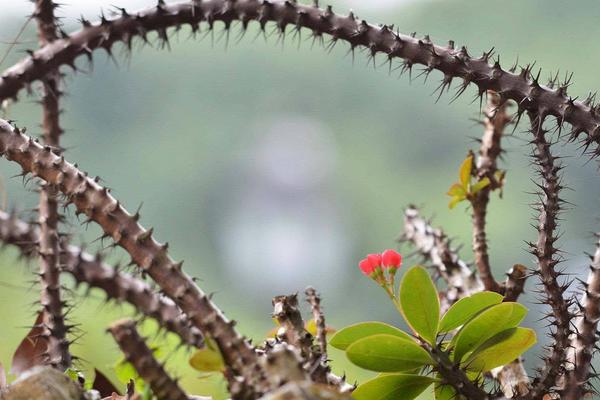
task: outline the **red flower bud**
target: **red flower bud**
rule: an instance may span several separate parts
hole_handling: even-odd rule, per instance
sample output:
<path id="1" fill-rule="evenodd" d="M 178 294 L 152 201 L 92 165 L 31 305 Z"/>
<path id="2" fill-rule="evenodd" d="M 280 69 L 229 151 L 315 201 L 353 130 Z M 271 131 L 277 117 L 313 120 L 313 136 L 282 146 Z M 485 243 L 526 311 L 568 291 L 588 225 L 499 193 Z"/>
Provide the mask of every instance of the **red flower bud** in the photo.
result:
<path id="1" fill-rule="evenodd" d="M 369 260 L 373 266 L 374 269 L 381 266 L 382 262 L 382 256 L 379 254 L 368 254 L 367 256 L 367 260 Z"/>
<path id="2" fill-rule="evenodd" d="M 381 254 L 370 254 L 359 263 L 359 267 L 365 275 L 369 276 L 379 268 L 381 267 Z"/>
<path id="3" fill-rule="evenodd" d="M 381 258 L 382 259 L 382 263 L 384 267 L 393 268 L 399 268 L 402 262 L 402 257 L 399 253 L 394 250 L 390 249 L 389 249 L 385 251 L 384 251 Z"/>
<path id="4" fill-rule="evenodd" d="M 359 262 L 359 267 L 364 275 L 370 276 L 375 270 L 375 268 L 369 259 L 364 259 Z"/>

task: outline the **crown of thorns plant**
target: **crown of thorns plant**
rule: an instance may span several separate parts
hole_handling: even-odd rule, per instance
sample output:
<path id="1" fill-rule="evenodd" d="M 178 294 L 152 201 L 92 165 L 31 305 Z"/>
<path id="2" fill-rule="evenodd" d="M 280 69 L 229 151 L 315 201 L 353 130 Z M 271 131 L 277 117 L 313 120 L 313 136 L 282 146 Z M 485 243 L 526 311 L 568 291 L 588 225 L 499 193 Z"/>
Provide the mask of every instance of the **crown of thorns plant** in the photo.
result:
<path id="1" fill-rule="evenodd" d="M 600 315 L 600 242 L 593 255 L 588 278 L 573 295 L 566 292 L 573 282 L 558 269 L 560 249 L 556 247 L 558 220 L 563 205 L 560 162 L 553 152 L 556 138 L 580 143 L 582 156 L 600 157 L 600 108 L 593 93 L 581 102 L 567 93 L 572 78 L 554 76 L 545 86 L 531 64 L 504 68 L 491 50 L 476 58 L 463 46 L 433 44 L 428 36 L 404 35 L 392 25 L 372 25 L 353 14 L 336 14 L 330 5 L 322 8 L 317 0 L 309 5 L 292 0 L 195 0 L 169 4 L 162 2 L 136 13 L 118 7 L 116 14 L 93 23 L 82 17 L 79 31 L 64 33 L 55 14 L 58 5 L 51 0 L 36 0 L 32 18 L 37 22 L 39 47 L 0 75 L 0 103 L 17 102 L 22 91 L 39 98 L 42 111 L 42 137 L 32 138 L 10 121 L 0 121 L 0 155 L 22 167 L 22 175 L 39 183 L 38 221 L 23 221 L 17 214 L 0 211 L 0 241 L 17 247 L 25 258 L 39 262 L 40 316 L 35 327 L 42 346 L 34 365 L 48 365 L 62 372 L 70 369 L 75 358 L 70 351 L 73 327 L 65 320 L 66 301 L 60 281 L 61 274 L 71 274 L 77 283 L 103 290 L 110 299 L 130 303 L 142 316 L 152 318 L 164 329 L 178 335 L 184 345 L 196 348 L 212 347 L 222 358 L 224 375 L 232 399 L 284 398 L 348 398 L 353 391 L 356 398 L 368 398 L 331 371 L 327 354 L 326 326 L 317 292 L 309 288 L 306 292 L 316 329 L 311 333 L 303 320 L 296 295 L 274 297 L 274 315 L 280 326 L 275 336 L 256 346 L 247 340 L 170 254 L 168 244 L 156 241 L 152 230 L 141 225 L 139 212 L 131 213 L 103 184 L 66 159 L 61 144 L 60 106 L 66 71 L 79 72 L 75 61 L 82 56 L 92 63 L 99 48 L 112 57 L 116 44 L 122 44 L 130 52 L 135 41 L 169 47 L 169 33 L 187 26 L 194 35 L 223 27 L 227 36 L 235 26 L 243 37 L 253 22 L 263 34 L 273 26 L 281 41 L 290 34 L 299 39 L 304 32 L 325 49 L 341 44 L 366 51 L 368 59 L 385 58 L 391 70 L 410 74 L 414 68 L 425 77 L 437 70 L 442 76 L 436 90 L 438 99 L 454 87 L 453 100 L 473 86 L 484 105 L 483 134 L 477 154 L 470 154 L 461 168 L 460 182 L 451 187 L 452 202 L 469 201 L 472 216 L 475 269 L 460 259 L 442 230 L 432 227 L 415 206 L 406 208 L 402 241 L 409 242 L 445 283 L 439 298 L 441 312 L 479 292 L 495 292 L 504 303 L 516 304 L 528 276 L 538 281 L 540 301 L 548 306 L 550 344 L 544 349 L 538 369 L 528 375 L 519 357 L 476 377 L 460 361 L 452 358 L 453 349 L 434 333 L 429 341 L 417 327 L 410 338 L 434 360 L 424 369 L 419 385 L 436 383 L 436 398 L 578 399 L 595 392 L 592 360 L 597 348 L 597 326 Z M 528 244 L 537 264 L 532 270 L 516 264 L 502 282 L 491 274 L 486 233 L 486 214 L 491 192 L 502 190 L 504 174 L 497 166 L 504 132 L 510 124 L 518 124 L 524 115 L 528 121 L 532 164 L 539 176 L 537 184 L 537 238 Z M 158 399 L 191 399 L 157 360 L 132 321 L 120 321 L 108 328 L 126 357 Z M 100 255 L 90 254 L 70 243 L 70 238 L 59 230 L 64 219 L 63 208 L 70 207 L 103 230 L 103 239 L 125 250 L 131 257 L 131 263 L 160 288 L 160 293 L 138 277 L 106 264 Z M 379 398 L 413 398 L 416 383 L 401 373 L 383 377 L 391 391 Z M 387 253 L 387 264 L 395 266 L 389 282 L 373 257 L 360 264 L 364 274 L 376 276 L 395 297 L 393 277 L 401 262 L 399 254 Z M 401 312 L 411 321 L 404 304 Z M 508 105 L 514 105 L 514 114 L 509 114 Z M 131 389 L 125 398 L 134 398 Z"/>

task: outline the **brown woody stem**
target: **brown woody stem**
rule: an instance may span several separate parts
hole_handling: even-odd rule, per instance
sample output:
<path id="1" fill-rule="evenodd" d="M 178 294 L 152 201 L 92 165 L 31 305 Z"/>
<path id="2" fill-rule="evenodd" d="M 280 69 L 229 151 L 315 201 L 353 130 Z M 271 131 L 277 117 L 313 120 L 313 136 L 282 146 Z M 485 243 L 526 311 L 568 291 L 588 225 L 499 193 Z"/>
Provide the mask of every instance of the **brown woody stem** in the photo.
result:
<path id="1" fill-rule="evenodd" d="M 559 193 L 561 188 L 560 179 L 558 174 L 562 167 L 558 164 L 551 150 L 551 144 L 546 138 L 547 131 L 543 129 L 544 115 L 529 114 L 532 126 L 534 150 L 533 157 L 541 178 L 538 211 L 538 236 L 536 244 L 531 244 L 532 252 L 537 260 L 539 277 L 544 288 L 545 297 L 543 301 L 551 306 L 551 316 L 555 329 L 551 334 L 554 340 L 551 345 L 549 354 L 546 358 L 544 367 L 540 373 L 534 380 L 528 398 L 535 399 L 541 398 L 545 394 L 551 392 L 552 388 L 557 386 L 564 371 L 567 352 L 570 344 L 571 326 L 570 328 L 571 315 L 569 309 L 570 303 L 562 296 L 568 285 L 561 285 L 558 280 L 561 274 L 555 267 L 560 261 L 557 257 L 557 250 L 554 245 L 557 239 L 556 232 L 561 203 Z"/>
<path id="2" fill-rule="evenodd" d="M 330 369 L 326 363 L 326 359 L 321 358 L 320 353 L 313 352 L 313 337 L 305 328 L 305 324 L 300 312 L 297 295 L 292 295 L 288 296 L 283 295 L 277 296 L 273 299 L 273 315 L 280 324 L 283 329 L 281 337 L 286 343 L 293 346 L 298 349 L 300 353 L 300 357 L 303 361 L 303 367 L 306 372 L 310 374 L 312 380 L 321 383 L 328 383 L 328 377 Z"/>
<path id="3" fill-rule="evenodd" d="M 486 215 L 491 191 L 497 187 L 496 177 L 497 167 L 497 160 L 501 152 L 501 140 L 505 127 L 511 120 L 506 111 L 507 106 L 496 93 L 488 92 L 488 101 L 485 111 L 485 118 L 483 122 L 485 128 L 480 147 L 475 169 L 477 181 L 487 178 L 492 183 L 478 192 L 471 198 L 472 210 L 473 236 L 473 250 L 476 264 L 480 278 L 483 282 L 486 290 L 501 292 L 501 287 L 493 276 L 489 259 L 486 229 Z"/>
<path id="4" fill-rule="evenodd" d="M 84 214 L 103 228 L 106 237 L 112 238 L 115 243 L 127 251 L 135 264 L 145 271 L 181 309 L 198 329 L 215 340 L 226 362 L 243 380 L 247 387 L 252 388 L 260 393 L 269 389 L 262 386 L 264 377 L 258 362 L 258 356 L 253 347 L 234 329 L 234 323 L 226 319 L 221 311 L 181 268 L 181 263 L 177 263 L 168 255 L 168 245 L 157 243 L 152 234 L 152 229 L 148 230 L 138 223 L 139 215 L 131 215 L 110 193 L 108 189 L 100 185 L 62 157 L 52 152 L 51 148 L 42 146 L 4 121 L 0 121 L 0 154 L 10 160 L 18 163 L 26 173 L 30 173 L 57 187 L 76 208 L 78 214 Z"/>
<path id="5" fill-rule="evenodd" d="M 345 377 L 340 377 L 332 373 L 325 353 L 321 352 L 321 346 L 317 349 L 313 343 L 313 336 L 307 331 L 299 309 L 297 295 L 281 296 L 274 297 L 273 302 L 274 311 L 273 315 L 282 327 L 278 332 L 278 339 L 282 344 L 293 346 L 299 354 L 302 369 L 308 374 L 313 382 L 324 384 L 334 387 L 341 393 L 347 393 L 353 391 L 355 387 L 345 382 Z M 312 305 L 317 293 L 311 288 L 307 288 L 307 294 L 308 300 Z M 267 375 L 270 380 L 279 378 L 271 373 Z M 266 363 L 268 367 L 270 363 L 267 358 Z M 272 353 L 267 350 L 267 357 Z M 273 364 L 268 368 L 273 369 Z M 321 318 L 324 325 L 324 317 Z"/>
<path id="6" fill-rule="evenodd" d="M 576 324 L 575 332 L 572 336 L 568 362 L 568 372 L 565 379 L 566 386 L 563 395 L 565 399 L 570 400 L 580 399 L 594 391 L 590 385 L 592 362 L 593 355 L 595 351 L 598 338 L 597 328 L 600 317 L 600 240 L 597 244 L 595 253 L 592 258 L 592 262 L 587 280 L 584 284 L 585 293 L 580 302 L 580 312 Z M 596 236 L 600 237 L 600 233 Z"/>
<path id="7" fill-rule="evenodd" d="M 287 296 L 283 295 L 277 296 L 273 298 L 273 317 L 276 318 L 283 329 L 282 334 L 282 338 L 289 344 L 299 349 L 303 359 L 307 359 L 311 357 L 312 351 L 312 335 L 305 329 L 304 322 L 300 313 L 297 294 Z"/>
<path id="8" fill-rule="evenodd" d="M 321 308 L 321 301 L 320 297 L 314 288 L 308 287 L 305 291 L 306 296 L 311 308 L 316 328 L 316 337 L 321 357 L 327 358 L 327 328 L 324 314 Z"/>
<path id="9" fill-rule="evenodd" d="M 161 327 L 176 334 L 187 344 L 197 347 L 202 347 L 204 343 L 202 333 L 188 322 L 187 317 L 169 298 L 162 297 L 155 293 L 147 283 L 121 272 L 75 246 L 69 245 L 63 240 L 61 244 L 59 262 L 61 270 L 72 275 L 78 283 L 85 283 L 92 287 L 101 288 L 109 298 L 130 303 L 137 311 L 144 315 L 155 319 Z M 39 233 L 36 227 L 0 210 L 0 241 L 18 247 L 24 256 L 30 258 L 35 255 L 35 244 L 39 239 Z"/>
<path id="10" fill-rule="evenodd" d="M 442 383 L 453 387 L 458 396 L 463 396 L 470 400 L 487 400 L 491 398 L 488 394 L 478 383 L 474 382 L 467 376 L 465 372 L 456 366 L 450 359 L 447 353 L 435 347 L 428 349 L 433 359 L 436 363 L 436 370 L 442 379 Z"/>
<path id="11" fill-rule="evenodd" d="M 113 324 L 108 329 L 124 354 L 127 361 L 131 363 L 139 375 L 145 382 L 149 384 L 155 396 L 160 400 L 188 400 L 189 398 L 177 382 L 168 375 L 161 364 L 154 357 L 152 351 L 146 344 L 144 340 L 139 334 L 137 330 L 135 321 L 129 320 L 123 320 Z"/>
<path id="12" fill-rule="evenodd" d="M 527 273 L 527 269 L 524 265 L 520 264 L 515 264 L 507 273 L 507 278 L 504 285 L 504 302 L 516 302 L 521 294 L 523 293 L 526 280 L 528 275 Z"/>
<path id="13" fill-rule="evenodd" d="M 67 339 L 67 329 L 63 313 L 63 300 L 61 300 L 60 279 L 60 273 L 58 264 L 59 254 L 59 239 L 58 228 L 61 217 L 58 211 L 57 191 L 52 185 L 42 184 L 40 194 L 39 210 L 40 238 L 39 242 L 41 293 L 41 303 L 43 307 L 43 322 L 48 338 L 48 353 L 51 364 L 63 371 L 71 366 L 71 356 L 69 352 L 69 343 Z M 59 84 L 60 78 L 58 70 L 49 72 L 42 80 L 43 84 L 41 104 L 43 109 L 42 136 L 44 143 L 56 149 L 60 148 L 60 136 L 62 132 L 59 122 L 60 107 L 59 102 Z M 57 27 L 54 12 L 56 6 L 52 0 L 36 0 L 34 16 L 38 23 L 38 34 L 40 46 L 44 46 L 50 44 L 57 39 Z"/>
<path id="14" fill-rule="evenodd" d="M 504 293 L 504 301 L 516 301 L 523 290 L 526 276 L 524 267 L 515 265 L 507 274 L 507 280 L 503 288 L 493 276 L 489 258 L 486 228 L 486 219 L 491 190 L 501 189 L 502 182 L 498 182 L 496 174 L 498 170 L 497 164 L 502 151 L 501 143 L 505 128 L 512 120 L 507 111 L 508 104 L 495 92 L 487 91 L 487 104 L 484 112 L 485 116 L 483 121 L 484 133 L 482 137 L 475 169 L 475 174 L 478 181 L 486 178 L 490 180 L 490 184 L 479 191 L 472 200 L 473 248 L 477 268 L 486 290 Z M 520 358 L 491 372 L 499 382 L 503 393 L 509 398 L 527 394 L 529 387 L 529 379 Z"/>

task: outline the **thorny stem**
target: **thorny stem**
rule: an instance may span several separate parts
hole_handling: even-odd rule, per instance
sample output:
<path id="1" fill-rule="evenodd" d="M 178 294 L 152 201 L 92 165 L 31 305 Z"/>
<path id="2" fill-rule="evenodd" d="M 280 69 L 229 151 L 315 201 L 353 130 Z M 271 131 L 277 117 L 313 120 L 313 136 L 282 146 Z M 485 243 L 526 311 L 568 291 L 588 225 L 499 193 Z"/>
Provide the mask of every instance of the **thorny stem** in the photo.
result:
<path id="1" fill-rule="evenodd" d="M 321 308 L 321 298 L 313 287 L 308 287 L 305 291 L 306 297 L 307 295 L 307 300 L 311 307 L 313 318 L 316 328 L 316 334 L 317 342 L 319 346 L 319 350 L 321 358 L 327 359 L 327 328 L 324 314 Z"/>
<path id="2" fill-rule="evenodd" d="M 312 335 L 305 329 L 304 322 L 300 313 L 297 295 L 295 294 L 290 296 L 282 295 L 274 297 L 272 302 L 273 306 L 273 315 L 284 329 L 283 334 L 283 339 L 289 344 L 296 347 L 300 350 L 303 359 L 311 358 L 312 352 Z"/>
<path id="3" fill-rule="evenodd" d="M 571 330 L 570 326 L 571 316 L 569 309 L 570 303 L 562 296 L 568 285 L 562 285 L 557 281 L 561 274 L 555 268 L 560 261 L 556 256 L 558 251 L 554 246 L 557 239 L 556 231 L 561 204 L 559 193 L 562 187 L 560 183 L 558 173 L 562 167 L 556 162 L 556 158 L 551 152 L 551 144 L 546 137 L 547 132 L 543 127 L 543 116 L 535 114 L 529 114 L 532 127 L 534 149 L 533 156 L 535 162 L 538 167 L 541 181 L 538 186 L 541 191 L 538 207 L 539 214 L 538 221 L 538 234 L 537 243 L 531 244 L 533 253 L 537 260 L 539 277 L 544 288 L 545 300 L 551 307 L 551 315 L 555 328 L 552 333 L 553 341 L 543 369 L 534 381 L 528 398 L 537 399 L 550 392 L 556 386 L 565 366 L 566 356 L 570 343 Z"/>
<path id="4" fill-rule="evenodd" d="M 528 275 L 527 273 L 527 269 L 524 265 L 520 264 L 515 264 L 507 273 L 507 278 L 504 285 L 504 302 L 516 302 L 521 294 L 523 293 L 526 280 Z"/>
<path id="5" fill-rule="evenodd" d="M 151 350 L 137 331 L 135 321 L 129 320 L 124 320 L 113 324 L 108 329 L 124 354 L 127 361 L 131 363 L 142 379 L 149 384 L 155 396 L 160 400 L 188 400 L 189 398 L 177 382 L 168 375 L 163 367 L 154 357 Z"/>
<path id="6" fill-rule="evenodd" d="M 285 296 L 276 296 L 273 300 L 274 309 L 273 314 L 280 324 L 283 331 L 279 331 L 275 343 L 267 341 L 265 346 L 266 358 L 262 359 L 267 378 L 277 386 L 284 381 L 289 381 L 294 376 L 309 376 L 311 381 L 331 386 L 340 393 L 348 393 L 353 391 L 355 386 L 349 384 L 345 381 L 345 377 L 340 377 L 332 373 L 326 354 L 326 343 L 321 343 L 318 350 L 314 347 L 312 335 L 307 331 L 298 306 L 297 294 Z M 307 288 L 306 293 L 309 302 L 313 307 L 313 313 L 316 313 L 314 305 L 318 296 L 313 288 Z M 322 315 L 317 323 L 317 331 L 325 332 L 325 322 Z M 319 342 L 324 339 L 322 335 L 318 333 L 317 337 Z M 298 355 L 303 355 L 299 359 Z"/>
<path id="7" fill-rule="evenodd" d="M 102 289 L 110 299 L 129 302 L 141 314 L 155 319 L 161 327 L 178 335 L 184 343 L 196 347 L 202 347 L 204 343 L 202 333 L 190 324 L 187 317 L 169 298 L 163 297 L 155 293 L 148 284 L 127 274 L 120 272 L 115 268 L 104 263 L 100 259 L 85 252 L 81 249 L 62 240 L 59 261 L 61 271 L 71 274 L 78 283 L 85 283 L 92 287 L 96 287 Z M 25 222 L 12 215 L 0 210 L 0 241 L 18 247 L 24 257 L 31 258 L 35 256 L 36 245 L 39 239 L 39 233 L 36 227 Z"/>
<path id="8" fill-rule="evenodd" d="M 273 299 L 273 315 L 280 324 L 283 329 L 283 334 L 280 339 L 300 350 L 301 359 L 305 361 L 302 366 L 304 370 L 308 373 L 313 381 L 326 384 L 328 383 L 336 385 L 342 388 L 344 383 L 330 374 L 330 368 L 320 352 L 315 352 L 313 348 L 313 336 L 306 329 L 299 308 L 297 295 L 292 295 L 288 296 L 283 295 L 277 296 Z"/>
<path id="9" fill-rule="evenodd" d="M 43 307 L 43 324 L 47 331 L 49 363 L 62 371 L 71 366 L 71 356 L 69 352 L 69 343 L 66 337 L 67 329 L 63 312 L 63 300 L 61 299 L 60 274 L 58 263 L 60 249 L 58 229 L 61 217 L 58 211 L 57 190 L 51 185 L 43 184 L 40 189 L 39 212 L 40 236 L 40 251 L 41 303 Z M 43 80 L 43 92 L 41 103 L 43 110 L 42 135 L 44 143 L 56 149 L 60 149 L 60 136 L 62 132 L 59 123 L 60 108 L 59 103 L 59 71 L 53 70 Z M 56 6 L 52 0 L 35 0 L 35 15 L 38 25 L 38 33 L 40 46 L 48 45 L 57 39 L 57 27 L 54 12 Z"/>
<path id="10" fill-rule="evenodd" d="M 470 400 L 486 400 L 491 397 L 479 386 L 468 377 L 465 372 L 456 366 L 450 359 L 447 353 L 436 347 L 432 347 L 426 344 L 426 348 L 436 363 L 436 370 L 443 379 L 443 384 L 451 385 L 459 396 L 464 396 Z"/>
<path id="11" fill-rule="evenodd" d="M 485 128 L 480 147 L 476 165 L 476 177 L 479 182 L 486 177 L 492 183 L 478 192 L 471 198 L 472 210 L 473 236 L 473 249 L 475 257 L 475 263 L 486 290 L 500 292 L 501 288 L 493 276 L 489 260 L 486 230 L 486 215 L 491 191 L 499 186 L 495 176 L 497 169 L 497 160 L 501 152 L 501 140 L 505 127 L 511 120 L 506 111 L 507 105 L 496 93 L 488 92 L 488 101 L 485 114 L 484 124 Z"/>
<path id="12" fill-rule="evenodd" d="M 582 398 L 587 394 L 593 391 L 588 382 L 592 376 L 591 371 L 592 366 L 591 364 L 593 355 L 596 349 L 598 323 L 600 319 L 600 240 L 597 245 L 588 276 L 587 280 L 584 284 L 585 293 L 580 302 L 580 313 L 577 319 L 575 331 L 572 336 L 572 346 L 569 350 L 567 366 L 568 371 L 565 378 L 565 388 L 563 395 L 566 400 L 574 400 Z M 600 238 L 600 234 L 596 235 Z"/>
<path id="13" fill-rule="evenodd" d="M 240 377 L 249 392 L 233 396 L 237 399 L 252 399 L 258 393 L 266 393 L 270 388 L 265 386 L 266 382 L 254 348 L 234 329 L 234 323 L 225 318 L 222 312 L 181 268 L 181 263 L 177 263 L 169 256 L 167 244 L 161 244 L 154 239 L 152 229 L 148 230 L 138 223 L 139 215 L 132 215 L 110 194 L 109 190 L 101 185 L 61 157 L 53 153 L 50 148 L 42 146 L 7 123 L 0 120 L 0 154 L 7 158 L 20 164 L 25 173 L 30 173 L 57 187 L 76 208 L 78 214 L 84 214 L 103 228 L 106 237 L 112 238 L 116 244 L 126 250 L 132 258 L 132 262 L 144 270 L 181 309 L 198 329 L 215 340 L 226 362 Z"/>

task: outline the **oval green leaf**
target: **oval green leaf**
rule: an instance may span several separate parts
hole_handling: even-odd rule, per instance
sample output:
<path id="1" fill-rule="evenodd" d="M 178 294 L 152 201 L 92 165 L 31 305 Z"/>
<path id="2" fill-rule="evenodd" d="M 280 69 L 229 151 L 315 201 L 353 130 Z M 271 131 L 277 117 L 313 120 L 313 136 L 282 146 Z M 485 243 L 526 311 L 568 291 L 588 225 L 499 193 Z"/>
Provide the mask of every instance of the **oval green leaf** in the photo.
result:
<path id="1" fill-rule="evenodd" d="M 468 358 L 464 361 L 464 365 L 471 371 L 486 372 L 494 368 L 510 363 L 534 345 L 537 341 L 536 334 L 532 329 L 517 327 L 499 333 L 484 343 L 478 348 L 470 354 Z"/>
<path id="2" fill-rule="evenodd" d="M 357 341 L 364 338 L 375 335 L 382 334 L 397 336 L 404 339 L 413 340 L 410 335 L 393 326 L 380 322 L 371 321 L 373 322 L 364 322 L 348 326 L 335 333 L 335 334 L 330 340 L 329 344 L 333 347 L 342 350 L 346 350 L 348 346 Z"/>
<path id="3" fill-rule="evenodd" d="M 461 299 L 450 307 L 450 308 L 445 314 L 440 322 L 439 331 L 441 333 L 449 332 L 461 326 L 480 312 L 489 307 L 501 303 L 504 297 L 495 292 L 483 291 Z"/>
<path id="4" fill-rule="evenodd" d="M 462 328 L 453 340 L 454 346 L 454 353 L 453 357 L 455 361 L 460 361 L 468 352 L 473 351 L 489 339 L 499 333 L 507 329 L 516 327 L 524 318 L 527 313 L 527 308 L 520 304 L 511 302 L 506 302 L 490 307 L 482 312 L 466 324 Z"/>
<path id="5" fill-rule="evenodd" d="M 460 167 L 459 174 L 459 176 L 460 182 L 465 189 L 467 189 L 471 179 L 472 166 L 473 162 L 473 155 L 469 155 L 463 162 Z"/>
<path id="6" fill-rule="evenodd" d="M 437 380 L 426 376 L 402 374 L 389 374 L 387 375 L 379 376 L 360 385 L 352 392 L 352 398 L 356 400 L 412 400 L 418 396 L 433 383 Z"/>
<path id="7" fill-rule="evenodd" d="M 399 293 L 400 307 L 403 317 L 415 333 L 434 346 L 437 334 L 440 314 L 440 305 L 437 291 L 433 282 L 427 271 L 422 266 L 417 266 L 408 270 L 405 274 L 402 280 Z"/>
<path id="8" fill-rule="evenodd" d="M 490 179 L 487 177 L 485 177 L 479 181 L 473 185 L 472 184 L 471 191 L 472 194 L 476 194 L 484 188 L 490 185 L 491 183 Z"/>
<path id="9" fill-rule="evenodd" d="M 191 367 L 198 371 L 205 372 L 222 372 L 225 368 L 225 364 L 221 354 L 218 350 L 210 348 L 209 346 L 204 347 L 204 348 L 196 350 L 193 354 L 189 360 Z"/>
<path id="10" fill-rule="evenodd" d="M 412 370 L 428 364 L 433 364 L 433 361 L 428 353 L 413 340 L 408 340 L 392 335 L 374 335 L 357 341 L 348 347 L 346 351 L 347 356 L 351 362 L 360 367 L 370 370 L 380 372 L 403 372 Z"/>

